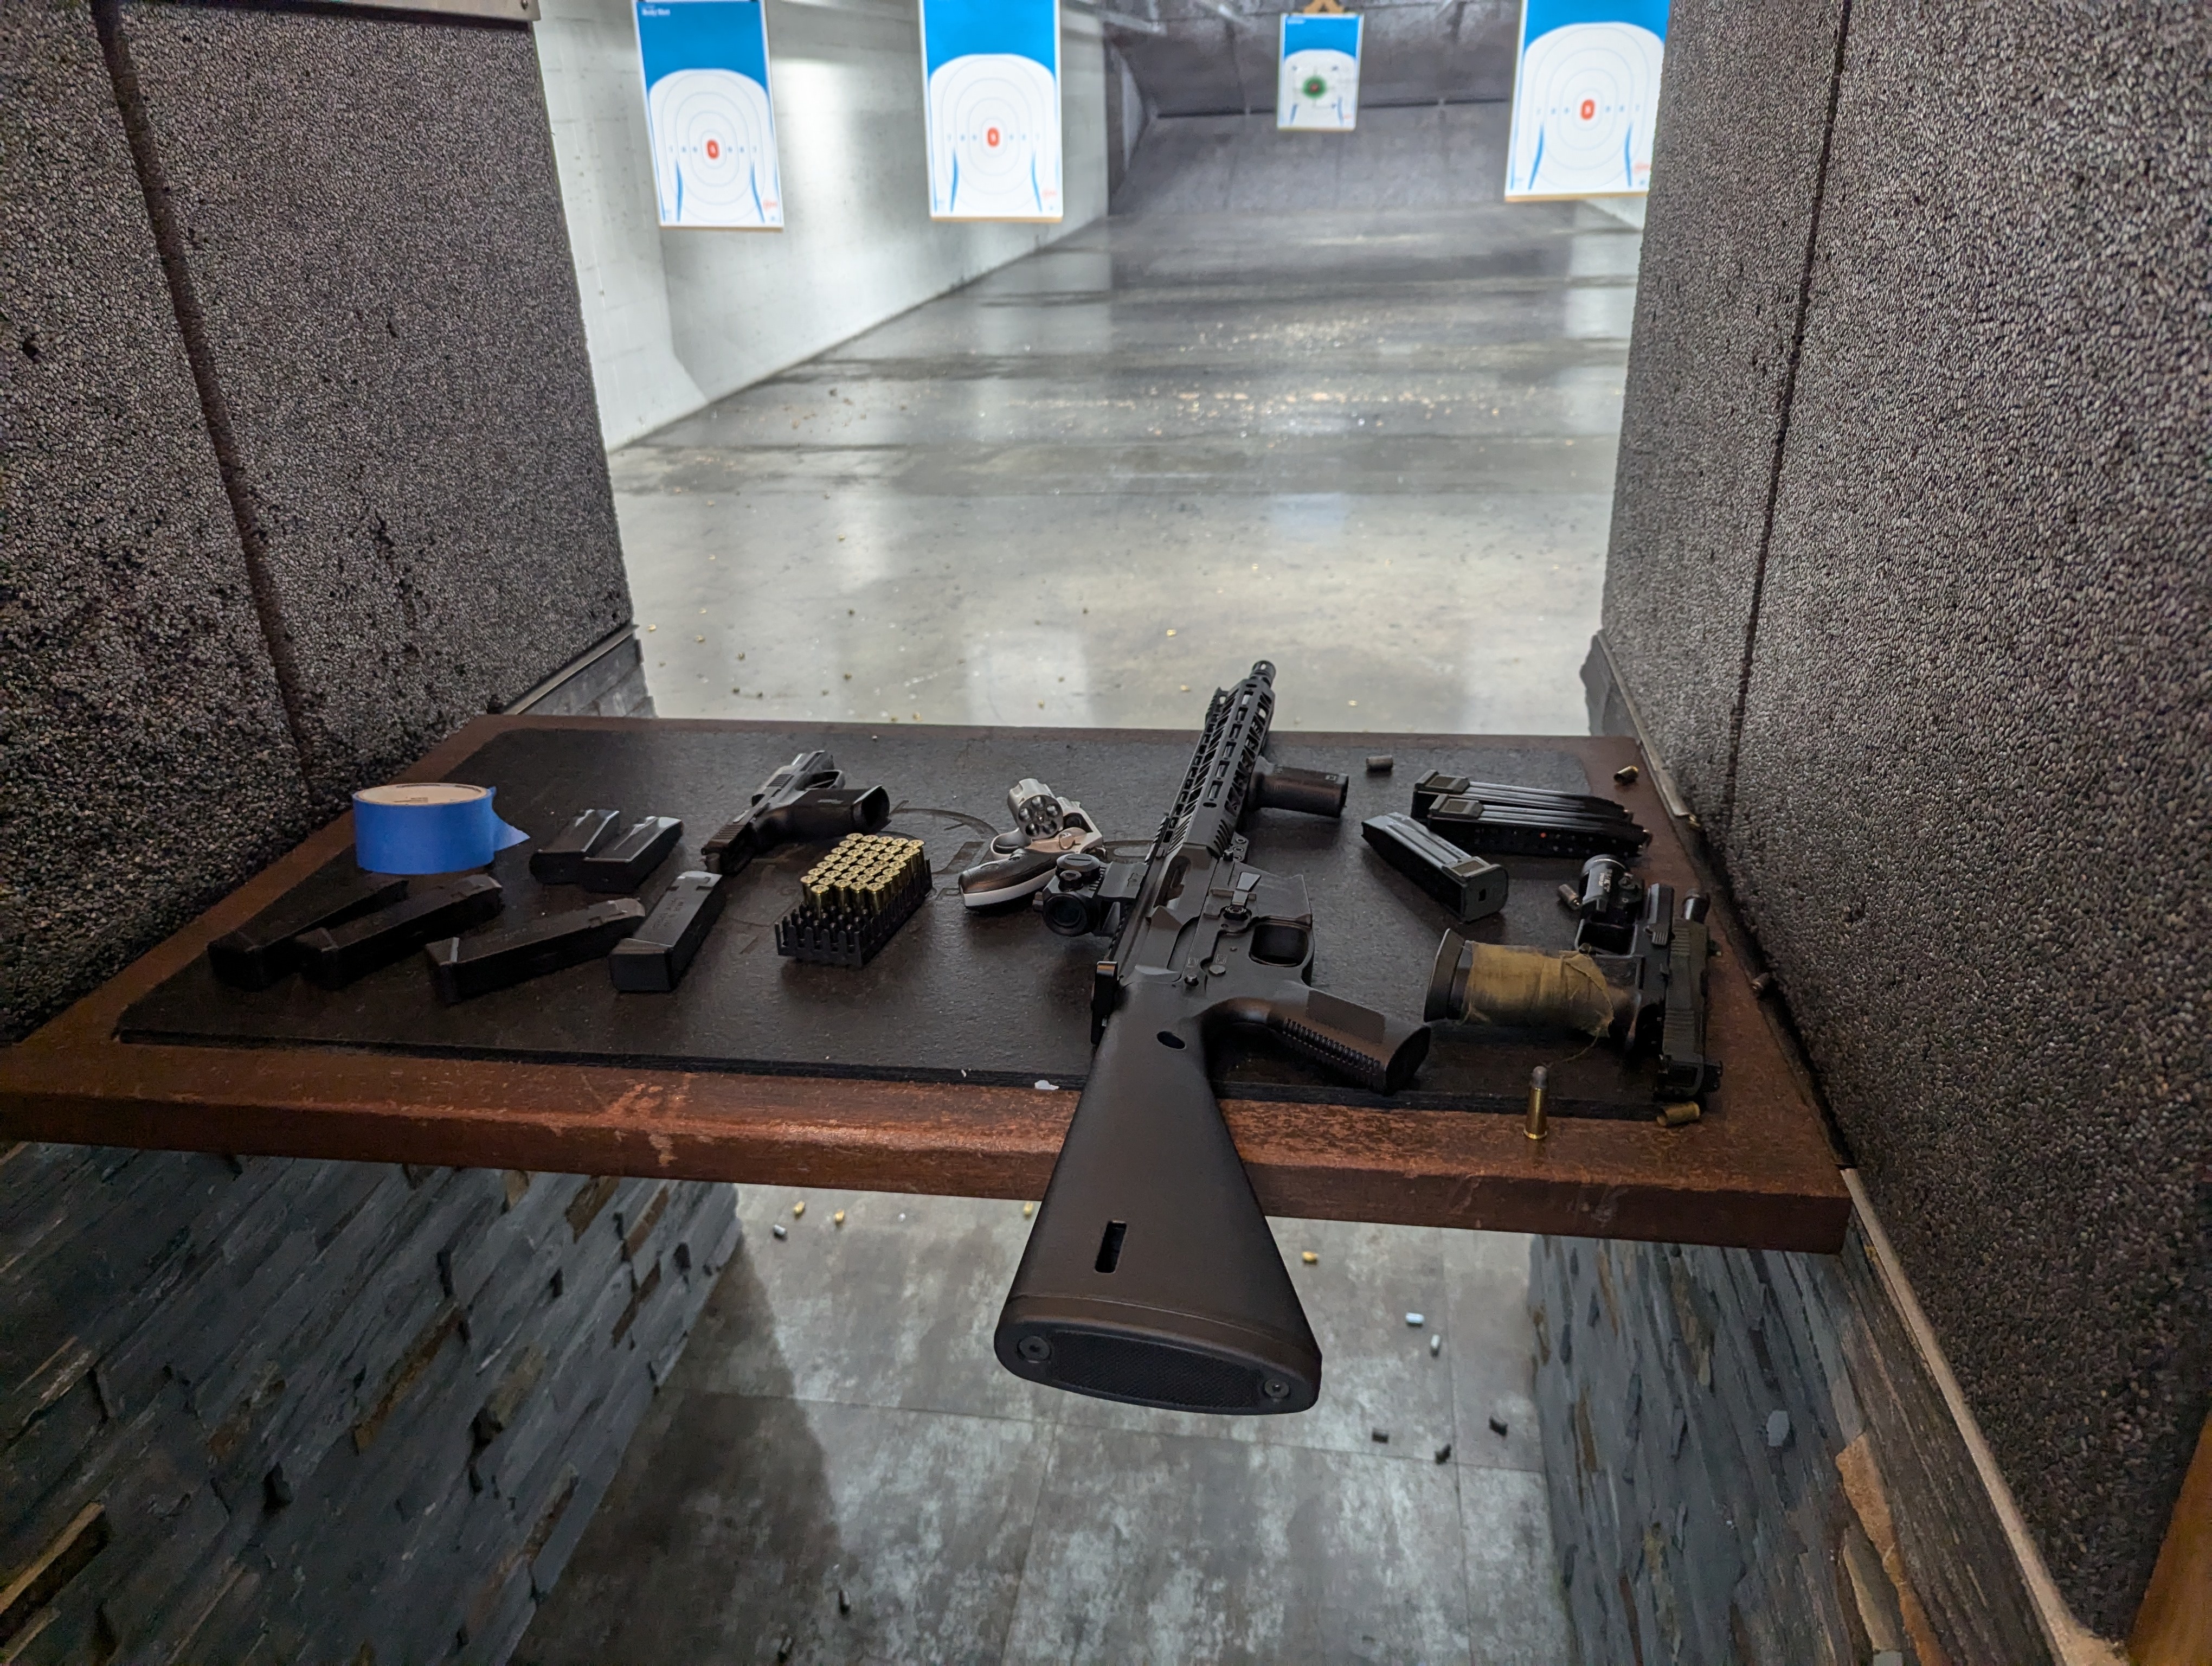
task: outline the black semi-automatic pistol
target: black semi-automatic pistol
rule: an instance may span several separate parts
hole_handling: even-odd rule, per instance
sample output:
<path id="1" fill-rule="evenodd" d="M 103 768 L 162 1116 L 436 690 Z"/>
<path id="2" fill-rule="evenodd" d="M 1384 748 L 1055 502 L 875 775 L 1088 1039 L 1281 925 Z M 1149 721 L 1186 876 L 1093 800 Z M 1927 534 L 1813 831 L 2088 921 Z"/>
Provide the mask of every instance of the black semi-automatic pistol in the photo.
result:
<path id="1" fill-rule="evenodd" d="M 1224 1025 L 1248 1025 L 1370 1089 L 1390 1092 L 1406 1083 L 1426 1054 L 1429 1031 L 1311 988 L 1313 921 L 1303 877 L 1273 875 L 1248 864 L 1242 827 L 1255 810 L 1273 806 L 1339 816 L 1347 791 L 1343 776 L 1274 767 L 1264 755 L 1273 708 L 1273 666 L 1261 661 L 1236 688 L 1216 692 L 1183 783 L 1144 863 L 1106 863 L 1085 852 L 1064 855 L 1043 903 L 1048 924 L 1067 935 L 1094 929 L 1114 939 L 1094 971 L 1094 1061 L 993 1338 L 999 1359 L 1015 1374 L 1050 1386 L 1152 1408 L 1221 1414 L 1301 1412 L 1318 1398 L 1322 1356 L 1213 1094 L 1207 1048 Z"/>
<path id="2" fill-rule="evenodd" d="M 1689 892 L 1677 910 L 1671 885 L 1641 881 L 1616 858 L 1599 854 L 1584 863 L 1581 885 L 1562 885 L 1559 900 L 1579 918 L 1574 951 L 1564 953 L 1481 943 L 1447 931 L 1433 964 L 1425 1018 L 1574 1031 L 1608 1042 L 1632 1057 L 1656 1055 L 1656 1098 L 1667 1103 L 1698 1100 L 1719 1083 L 1722 1066 L 1706 1049 L 1707 962 L 1713 952 L 1706 897 Z"/>
<path id="3" fill-rule="evenodd" d="M 848 788 L 830 751 L 805 751 L 772 775 L 752 795 L 749 809 L 711 836 L 702 848 L 707 866 L 726 876 L 740 873 L 754 858 L 771 848 L 794 841 L 830 842 L 855 832 L 872 833 L 885 824 L 890 815 L 890 800 L 884 787 Z"/>

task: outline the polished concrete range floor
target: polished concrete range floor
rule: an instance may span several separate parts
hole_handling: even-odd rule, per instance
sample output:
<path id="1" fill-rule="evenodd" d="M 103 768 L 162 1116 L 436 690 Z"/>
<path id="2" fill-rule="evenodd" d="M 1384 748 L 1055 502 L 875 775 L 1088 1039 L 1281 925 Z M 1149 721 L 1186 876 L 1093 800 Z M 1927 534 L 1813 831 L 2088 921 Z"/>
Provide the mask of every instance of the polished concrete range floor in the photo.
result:
<path id="1" fill-rule="evenodd" d="M 661 714 L 1191 727 L 1210 690 L 1261 656 L 1279 663 L 1279 728 L 1584 733 L 1577 669 L 1595 626 L 1638 235 L 1589 204 L 1237 212 L 1275 188 L 1220 150 L 1154 192 L 1162 211 L 1115 217 L 624 449 L 612 461 L 649 681 Z M 1035 1389 L 996 1366 L 988 1337 L 1027 1230 L 1017 1204 L 745 1189 L 746 1241 L 518 1661 L 1445 1662 L 1555 1666 L 1567 1653 L 1532 1406 L 1526 1240 L 1493 1235 L 1284 1220 L 1276 1228 L 1328 1360 L 1322 1405 L 1295 1419 L 1239 1420 L 1152 1414 Z"/>
<path id="2" fill-rule="evenodd" d="M 1297 1418 L 1234 1420 L 1150 1412 L 1037 1388 L 997 1366 L 989 1333 L 1028 1229 L 1018 1204 L 745 1188 L 740 1198 L 746 1237 L 575 1554 L 514 1657 L 527 1666 L 615 1662 L 1445 1662 L 1557 1666 L 1567 1657 L 1531 1393 L 1527 1239 L 1504 1235 L 1279 1219 L 1274 1227 L 1326 1359 L 1322 1403 Z"/>
<path id="3" fill-rule="evenodd" d="M 623 449 L 611 460 L 648 680 L 659 714 L 964 723 L 1193 727 L 1211 690 L 1262 656 L 1275 660 L 1283 728 L 1586 733 L 1577 670 L 1596 625 L 1639 234 L 1589 204 L 1496 204 L 1445 210 L 1115 216 Z"/>

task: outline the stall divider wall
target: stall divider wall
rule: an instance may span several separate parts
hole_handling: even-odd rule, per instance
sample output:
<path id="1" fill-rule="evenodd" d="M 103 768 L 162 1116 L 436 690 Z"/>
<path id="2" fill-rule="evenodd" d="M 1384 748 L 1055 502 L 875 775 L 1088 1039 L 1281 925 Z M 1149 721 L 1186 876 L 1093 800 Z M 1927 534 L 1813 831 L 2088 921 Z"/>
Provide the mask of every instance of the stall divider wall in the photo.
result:
<path id="1" fill-rule="evenodd" d="M 1602 631 L 1593 716 L 1638 712 L 1770 960 L 1777 1017 L 1800 1034 L 1850 1157 L 2058 1594 L 2083 1627 L 2109 1639 L 2130 1633 L 2212 1400 L 2212 15 L 2198 6 L 1927 8 L 1861 0 L 1753 8 L 1680 0 L 1674 7 L 1626 398 Z M 1640 1541 L 1611 1546 L 1586 1595 L 1614 1617 L 1660 1602 Z M 1659 1260 L 1617 1264 L 1626 1306 L 1671 1304 Z M 1730 1475 L 1765 1462 L 1732 1437 L 1693 1455 Z M 1554 1475 L 1563 1543 L 1579 1508 Z M 1577 1347 L 1627 1347 L 1603 1325 Z"/>
<path id="2" fill-rule="evenodd" d="M 26 0 L 0 9 L 0 1045 L 91 988 L 473 716 L 528 698 L 569 709 L 546 684 L 597 645 L 622 644 L 631 615 L 535 53 L 529 27 L 346 7 Z M 0 1146 L 0 1655 L 10 1660 L 503 1660 L 560 1571 L 738 1237 L 729 1186 L 15 1144 Z"/>

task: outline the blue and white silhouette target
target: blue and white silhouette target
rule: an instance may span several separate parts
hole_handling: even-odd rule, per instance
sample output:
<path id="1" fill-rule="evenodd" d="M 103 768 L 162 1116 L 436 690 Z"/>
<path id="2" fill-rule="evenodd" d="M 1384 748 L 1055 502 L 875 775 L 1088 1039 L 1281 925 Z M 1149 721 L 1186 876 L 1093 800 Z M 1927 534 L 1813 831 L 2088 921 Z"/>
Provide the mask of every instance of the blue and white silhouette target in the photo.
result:
<path id="1" fill-rule="evenodd" d="M 1510 199 L 1642 193 L 1648 190 L 1668 11 L 1667 0 L 1526 0 L 1515 95 L 1505 196 Z"/>
<path id="2" fill-rule="evenodd" d="M 932 217 L 935 219 L 1057 221 L 1063 216 L 1058 0 L 922 0 L 921 18 Z"/>
<path id="3" fill-rule="evenodd" d="M 1355 128 L 1358 104 L 1362 19 L 1358 15 L 1285 15 L 1280 18 L 1278 129 L 1348 132 Z"/>
<path id="4" fill-rule="evenodd" d="M 784 222 L 763 9 L 759 0 L 635 0 L 660 225 L 675 227 L 780 230 Z"/>

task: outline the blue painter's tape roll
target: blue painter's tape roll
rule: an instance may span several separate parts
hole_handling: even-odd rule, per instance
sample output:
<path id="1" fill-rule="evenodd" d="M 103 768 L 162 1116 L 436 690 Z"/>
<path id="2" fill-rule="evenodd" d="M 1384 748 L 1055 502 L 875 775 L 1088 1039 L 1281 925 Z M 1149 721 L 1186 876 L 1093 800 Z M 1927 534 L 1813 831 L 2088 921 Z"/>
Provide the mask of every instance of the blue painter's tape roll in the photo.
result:
<path id="1" fill-rule="evenodd" d="M 357 865 L 374 873 L 422 875 L 461 872 L 487 866 L 497 852 L 526 840 L 529 836 L 501 820 L 493 808 L 494 789 L 453 783 L 391 783 L 353 793 Z"/>

